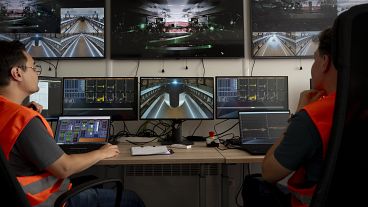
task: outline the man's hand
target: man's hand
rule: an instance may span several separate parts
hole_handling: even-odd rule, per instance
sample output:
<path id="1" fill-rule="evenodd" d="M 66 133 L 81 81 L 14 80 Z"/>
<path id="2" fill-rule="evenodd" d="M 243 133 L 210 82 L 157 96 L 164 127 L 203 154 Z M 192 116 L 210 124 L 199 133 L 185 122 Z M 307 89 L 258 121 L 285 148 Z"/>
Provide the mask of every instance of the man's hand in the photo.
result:
<path id="1" fill-rule="evenodd" d="M 322 90 L 317 90 L 314 89 L 310 90 L 306 90 L 302 92 L 301 92 L 298 106 L 296 111 L 300 111 L 304 106 L 308 105 L 308 104 L 316 101 L 324 95 L 326 95 L 326 92 Z"/>
<path id="2" fill-rule="evenodd" d="M 113 145 L 109 143 L 103 146 L 98 150 L 100 150 L 102 155 L 103 155 L 103 159 L 110 158 L 117 156 L 120 152 L 117 145 Z"/>
<path id="3" fill-rule="evenodd" d="M 27 106 L 29 108 L 31 108 L 36 111 L 40 113 L 42 112 L 43 108 L 43 106 L 34 101 L 30 102 Z"/>

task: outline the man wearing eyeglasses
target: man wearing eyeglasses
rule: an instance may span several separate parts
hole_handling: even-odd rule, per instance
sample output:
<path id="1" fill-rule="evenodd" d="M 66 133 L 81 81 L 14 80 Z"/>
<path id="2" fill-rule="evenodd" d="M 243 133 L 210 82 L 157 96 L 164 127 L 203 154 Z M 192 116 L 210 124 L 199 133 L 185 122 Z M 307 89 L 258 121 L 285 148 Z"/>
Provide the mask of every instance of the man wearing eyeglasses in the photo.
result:
<path id="1" fill-rule="evenodd" d="M 102 159 L 113 157 L 120 153 L 116 145 L 107 144 L 99 149 L 88 153 L 71 155 L 66 155 L 53 139 L 53 132 L 48 123 L 37 111 L 41 111 L 42 107 L 36 104 L 36 108 L 32 109 L 20 105 L 26 97 L 38 91 L 38 76 L 41 72 L 41 68 L 35 65 L 33 58 L 25 51 L 25 46 L 19 41 L 8 42 L 0 40 L 0 146 L 9 162 L 10 166 L 15 173 L 19 182 L 27 195 L 27 199 L 32 206 L 52 206 L 58 196 L 71 188 L 69 176 L 82 171 L 90 167 Z M 112 206 L 115 199 L 115 191 L 108 189 L 89 189 L 73 197 L 67 204 L 71 207 L 78 206 Z M 131 206 L 144 207 L 144 203 L 134 192 L 128 191 L 124 191 L 121 206 Z"/>

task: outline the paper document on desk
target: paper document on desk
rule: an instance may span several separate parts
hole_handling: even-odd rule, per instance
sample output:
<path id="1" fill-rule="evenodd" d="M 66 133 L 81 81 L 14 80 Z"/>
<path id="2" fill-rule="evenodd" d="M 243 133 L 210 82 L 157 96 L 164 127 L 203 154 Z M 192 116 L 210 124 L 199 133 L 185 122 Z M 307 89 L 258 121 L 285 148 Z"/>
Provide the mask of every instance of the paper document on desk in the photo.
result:
<path id="1" fill-rule="evenodd" d="M 133 147 L 131 148 L 131 152 L 133 156 L 136 155 L 165 155 L 172 154 L 172 152 L 165 146 L 141 146 L 137 147 Z"/>

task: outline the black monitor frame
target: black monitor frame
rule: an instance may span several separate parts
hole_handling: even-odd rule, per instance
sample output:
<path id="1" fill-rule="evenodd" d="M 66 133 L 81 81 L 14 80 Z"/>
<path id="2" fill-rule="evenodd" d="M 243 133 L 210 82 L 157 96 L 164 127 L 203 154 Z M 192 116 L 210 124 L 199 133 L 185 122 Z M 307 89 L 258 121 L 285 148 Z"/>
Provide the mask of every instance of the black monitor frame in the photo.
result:
<path id="1" fill-rule="evenodd" d="M 289 110 L 288 95 L 288 76 L 216 76 L 216 82 L 215 80 L 216 85 L 215 89 L 216 99 L 216 119 L 238 119 L 238 112 L 241 111 L 284 111 Z M 256 79 L 254 80 L 261 79 L 271 79 L 273 78 L 284 79 L 286 82 L 286 94 L 284 98 L 286 99 L 283 107 L 279 108 L 269 108 L 265 107 L 259 108 L 258 109 L 256 105 L 243 106 L 237 107 L 239 109 L 235 109 L 223 115 L 220 115 L 221 110 L 218 108 L 222 106 L 219 103 L 219 86 L 218 81 L 221 79 Z M 230 113 L 232 113 L 235 115 L 231 116 L 232 115 L 225 117 L 227 116 L 223 116 Z M 238 90 L 235 92 L 238 93 Z"/>
<path id="2" fill-rule="evenodd" d="M 126 1 L 111 1 L 111 34 L 110 38 L 113 43 L 111 45 L 111 59 L 176 59 L 180 58 L 184 59 L 215 58 L 244 58 L 244 17 L 243 0 L 234 0 L 230 2 L 229 0 L 196 0 L 188 2 L 183 0 L 169 3 L 165 1 L 160 2 L 153 0 L 144 1 L 130 0 Z M 176 7 L 176 11 L 171 13 L 171 7 Z M 178 10 L 182 13 L 180 18 L 178 17 Z"/>
<path id="3" fill-rule="evenodd" d="M 63 112 L 63 78 L 61 77 L 57 77 L 39 76 L 38 79 L 39 79 L 39 83 L 43 81 L 50 82 L 60 82 L 60 86 L 57 90 L 59 91 L 50 91 L 50 86 L 48 86 L 48 108 L 52 107 L 55 109 L 50 110 L 55 112 L 56 113 L 51 113 L 49 109 L 43 109 L 41 113 L 47 120 L 57 120 L 59 116 L 61 116 Z M 23 102 L 24 105 L 29 103 L 30 101 L 30 96 L 28 96 Z M 52 103 L 52 101 L 56 101 L 59 100 L 59 102 L 57 103 Z M 35 93 L 33 94 L 35 94 L 39 92 L 39 91 Z M 42 105 L 42 104 L 38 102 L 38 103 Z"/>
<path id="4" fill-rule="evenodd" d="M 82 115 L 80 116 L 91 115 L 91 116 L 102 115 L 111 116 L 111 121 L 123 121 L 138 120 L 138 77 L 64 77 L 64 111 L 63 115 L 69 116 Z M 68 110 L 66 107 L 68 106 L 66 96 L 66 86 L 65 82 L 69 80 L 85 80 L 83 81 L 92 80 L 132 80 L 134 83 L 133 90 L 130 94 L 130 98 L 134 100 L 132 101 L 130 106 L 127 102 L 126 104 L 127 106 L 122 107 L 117 105 L 122 104 L 117 102 L 116 107 L 110 107 L 106 102 L 107 106 L 101 108 L 101 103 L 92 103 L 94 101 L 101 98 L 103 102 L 105 98 L 107 98 L 106 94 L 102 97 L 97 98 L 97 93 L 103 94 L 105 92 L 98 92 L 97 89 L 92 89 L 96 91 L 90 93 L 93 97 L 93 101 L 90 98 L 91 103 L 86 103 L 84 103 L 90 106 L 93 111 L 87 109 L 78 111 L 74 113 L 73 110 Z M 119 108 L 126 108 L 126 112 L 116 109 Z M 121 113 L 116 113 L 116 111 L 121 111 Z M 81 106 L 82 109 L 85 106 Z M 114 95 L 113 99 L 116 97 Z M 85 87 L 84 92 L 85 94 Z"/>
<path id="5" fill-rule="evenodd" d="M 175 143 L 186 144 L 192 144 L 192 142 L 187 140 L 183 139 L 182 134 L 182 122 L 186 120 L 214 120 L 214 77 L 140 77 L 140 111 L 139 116 L 141 120 L 171 120 L 171 132 L 161 144 L 171 144 Z M 162 87 L 157 87 L 147 92 L 147 97 L 142 99 L 142 89 L 147 79 L 152 80 L 166 80 L 168 84 L 171 81 L 182 79 L 182 80 L 189 79 L 207 79 L 201 83 L 208 81 L 209 79 L 212 83 L 212 94 L 202 89 L 198 88 L 197 89 L 191 88 L 190 91 L 192 93 L 191 99 L 198 105 L 198 100 L 200 105 L 201 105 L 207 109 L 208 103 L 202 99 L 210 99 L 213 99 L 209 101 L 212 106 L 211 117 L 207 118 L 203 118 L 173 117 L 166 117 L 146 118 L 142 118 L 143 113 L 147 111 L 150 108 L 146 108 L 146 110 L 142 111 L 142 102 L 146 102 L 145 104 L 150 106 L 155 103 L 156 99 L 165 93 L 165 91 L 159 91 L 155 92 L 155 90 L 166 90 L 167 94 L 171 92 L 177 94 L 179 98 L 173 98 L 169 96 L 169 103 L 171 99 L 175 104 L 179 105 L 180 96 L 186 89 L 179 86 L 178 87 L 174 86 L 167 86 L 163 89 L 159 89 Z M 176 81 L 171 83 L 176 85 L 178 83 Z M 202 114 L 206 111 L 201 110 Z M 155 93 L 161 93 L 159 96 Z M 160 97 L 164 99 L 166 97 Z M 168 105 L 167 108 L 171 108 Z M 194 100 L 192 97 L 194 95 Z M 164 100 L 161 101 L 164 103 Z M 212 95 L 212 98 L 210 96 Z"/>
<path id="6" fill-rule="evenodd" d="M 40 56 L 33 54 L 30 50 L 29 52 L 35 60 L 76 60 L 99 59 L 106 59 L 106 35 L 107 31 L 106 26 L 106 11 L 107 9 L 105 0 L 100 1 L 98 0 L 93 0 L 93 2 L 90 0 L 73 1 L 65 0 L 60 0 L 59 2 L 53 3 L 55 8 L 59 9 L 60 11 L 54 13 L 60 15 L 59 20 L 59 28 L 61 24 L 61 9 L 64 8 L 103 8 L 104 12 L 103 45 L 103 51 L 102 56 L 82 56 L 64 57 L 63 58 L 61 54 L 54 57 Z M 15 40 L 19 40 L 27 46 L 25 47 L 31 46 L 31 44 L 27 44 L 27 39 L 32 38 L 36 40 L 34 41 L 39 41 L 45 37 L 53 40 L 59 42 L 59 48 L 55 49 L 57 52 L 61 52 L 58 50 L 63 47 L 61 40 L 63 39 L 64 33 L 61 33 L 61 28 L 58 32 L 47 32 L 49 33 L 43 32 L 32 31 L 0 32 L 0 39 L 8 41 Z M 1 39 L 1 34 L 6 35 Z M 53 51 L 49 47 L 48 52 Z M 76 34 L 83 34 L 80 32 Z M 88 34 L 94 34 L 92 33 L 85 33 Z M 68 46 L 68 43 L 64 44 Z M 73 45 L 70 42 L 69 45 Z M 22 37 L 23 41 L 21 39 Z"/>
<path id="7" fill-rule="evenodd" d="M 140 110 L 139 116 L 140 120 L 213 120 L 214 118 L 214 96 L 215 98 L 213 91 L 214 93 L 214 78 L 212 77 L 140 77 L 140 90 L 139 94 Z M 150 118 L 146 118 L 142 117 L 143 113 L 147 110 L 142 111 L 142 100 L 143 102 L 144 98 L 142 98 L 142 88 L 144 83 L 141 82 L 145 80 L 145 79 L 154 80 L 166 80 L 179 79 L 177 80 L 184 79 L 182 80 L 189 79 L 201 79 L 212 80 L 213 84 L 212 89 L 212 99 L 210 102 L 213 108 L 212 109 L 212 117 L 204 118 L 198 118 L 180 117 L 176 117 L 178 118 L 172 117 L 164 117 Z"/>

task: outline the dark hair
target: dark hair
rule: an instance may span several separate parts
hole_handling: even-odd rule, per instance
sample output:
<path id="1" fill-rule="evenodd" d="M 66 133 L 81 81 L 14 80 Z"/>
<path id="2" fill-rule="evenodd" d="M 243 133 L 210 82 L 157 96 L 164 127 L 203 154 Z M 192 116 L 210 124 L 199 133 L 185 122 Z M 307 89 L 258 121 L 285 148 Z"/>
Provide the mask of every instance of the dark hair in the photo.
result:
<path id="1" fill-rule="evenodd" d="M 25 45 L 19 41 L 0 41 L 0 86 L 5 86 L 9 84 L 10 80 L 10 71 L 12 67 L 19 65 L 23 65 L 25 64 L 27 60 L 25 55 L 24 55 L 23 51 L 25 51 Z"/>
<path id="2" fill-rule="evenodd" d="M 330 28 L 327 29 L 323 31 L 319 34 L 319 43 L 318 50 L 321 56 L 322 55 L 327 55 L 331 56 L 332 54 L 332 38 L 333 30 Z"/>

